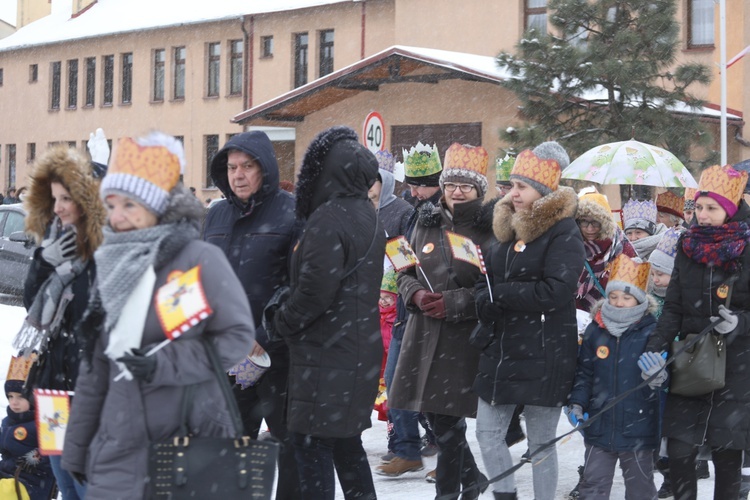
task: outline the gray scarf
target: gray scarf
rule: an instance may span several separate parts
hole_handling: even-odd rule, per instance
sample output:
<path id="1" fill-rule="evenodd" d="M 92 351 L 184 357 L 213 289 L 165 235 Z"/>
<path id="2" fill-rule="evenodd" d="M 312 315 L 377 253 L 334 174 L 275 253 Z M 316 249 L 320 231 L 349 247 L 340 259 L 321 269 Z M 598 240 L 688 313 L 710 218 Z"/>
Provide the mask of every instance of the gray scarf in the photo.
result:
<path id="1" fill-rule="evenodd" d="M 602 319 L 609 333 L 616 337 L 620 337 L 627 329 L 641 319 L 646 313 L 649 306 L 649 301 L 647 300 L 642 303 L 630 308 L 618 308 L 609 304 L 606 298 L 602 305 Z"/>
<path id="2" fill-rule="evenodd" d="M 633 247 L 636 251 L 638 257 L 644 261 L 648 260 L 650 255 L 656 247 L 663 236 L 663 234 L 667 229 L 665 225 L 659 222 L 656 226 L 654 234 L 635 241 L 630 242 Z"/>
<path id="3" fill-rule="evenodd" d="M 653 282 L 649 282 L 649 293 L 651 293 L 661 298 L 665 297 L 668 286 L 659 287 L 654 284 Z"/>
<path id="4" fill-rule="evenodd" d="M 122 232 L 115 232 L 109 228 L 105 228 L 103 244 L 97 249 L 94 256 L 97 267 L 97 288 L 106 314 L 105 331 L 109 331 L 116 324 L 123 307 L 146 269 L 150 266 L 159 269 L 190 241 L 198 238 L 198 231 L 193 224 L 186 222 L 158 225 L 148 228 Z"/>

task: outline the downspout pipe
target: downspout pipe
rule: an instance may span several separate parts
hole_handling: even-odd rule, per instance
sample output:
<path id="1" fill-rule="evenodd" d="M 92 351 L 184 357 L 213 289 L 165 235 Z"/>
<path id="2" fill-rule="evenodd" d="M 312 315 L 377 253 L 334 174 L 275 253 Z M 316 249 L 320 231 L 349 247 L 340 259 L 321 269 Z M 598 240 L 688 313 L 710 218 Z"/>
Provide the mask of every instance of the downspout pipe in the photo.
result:
<path id="1" fill-rule="evenodd" d="M 252 105 L 253 79 L 253 59 L 254 21 L 254 16 L 249 16 L 245 15 L 242 19 L 241 27 L 244 37 L 243 43 L 245 48 L 244 53 L 243 76 L 244 81 L 243 102 L 243 107 L 242 111 L 249 109 Z M 249 19 L 249 32 L 246 27 Z"/>

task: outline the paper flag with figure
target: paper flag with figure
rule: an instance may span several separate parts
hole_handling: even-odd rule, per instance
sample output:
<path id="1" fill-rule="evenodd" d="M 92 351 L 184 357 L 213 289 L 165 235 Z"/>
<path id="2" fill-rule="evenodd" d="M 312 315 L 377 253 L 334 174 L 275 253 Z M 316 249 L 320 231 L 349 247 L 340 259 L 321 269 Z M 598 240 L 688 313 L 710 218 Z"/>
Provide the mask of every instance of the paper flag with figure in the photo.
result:
<path id="1" fill-rule="evenodd" d="M 390 260 L 396 272 L 399 272 L 410 267 L 420 264 L 419 260 L 406 238 L 404 235 L 387 240 L 385 253 Z"/>
<path id="2" fill-rule="evenodd" d="M 170 279 L 157 290 L 155 298 L 155 308 L 165 335 L 168 339 L 173 340 L 192 327 L 196 325 L 212 313 L 212 309 L 206 299 L 201 280 L 201 266 L 196 266 Z"/>
<path id="3" fill-rule="evenodd" d="M 469 238 L 450 231 L 446 231 L 452 253 L 455 259 L 467 262 L 478 267 L 483 274 L 487 274 L 480 248 Z"/>
<path id="4" fill-rule="evenodd" d="M 40 455 L 61 455 L 69 416 L 69 393 L 65 391 L 42 389 L 35 389 L 34 394 L 36 410 L 36 423 Z"/>

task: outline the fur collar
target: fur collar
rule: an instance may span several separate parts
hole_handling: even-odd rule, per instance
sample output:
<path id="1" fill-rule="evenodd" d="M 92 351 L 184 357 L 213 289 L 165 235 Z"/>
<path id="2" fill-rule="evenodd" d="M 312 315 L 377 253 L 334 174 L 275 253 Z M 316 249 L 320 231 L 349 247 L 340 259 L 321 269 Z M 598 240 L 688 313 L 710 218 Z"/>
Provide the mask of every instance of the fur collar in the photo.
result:
<path id="1" fill-rule="evenodd" d="M 441 225 L 444 213 L 448 210 L 442 201 L 437 206 L 430 202 L 426 202 L 417 209 L 418 213 L 418 220 L 419 224 L 425 227 L 437 227 Z M 481 203 L 478 209 L 476 209 L 471 217 L 471 226 L 482 232 L 489 232 L 492 227 L 492 220 L 494 207 L 498 202 L 500 198 L 497 198 L 485 203 L 480 200 L 475 200 Z"/>
<path id="2" fill-rule="evenodd" d="M 493 230 L 497 239 L 504 243 L 519 239 L 527 243 L 534 241 L 557 223 L 565 218 L 574 217 L 577 207 L 577 197 L 573 189 L 562 186 L 554 192 L 535 201 L 530 210 L 515 212 L 513 206 L 510 195 L 507 195 L 494 206 Z"/>

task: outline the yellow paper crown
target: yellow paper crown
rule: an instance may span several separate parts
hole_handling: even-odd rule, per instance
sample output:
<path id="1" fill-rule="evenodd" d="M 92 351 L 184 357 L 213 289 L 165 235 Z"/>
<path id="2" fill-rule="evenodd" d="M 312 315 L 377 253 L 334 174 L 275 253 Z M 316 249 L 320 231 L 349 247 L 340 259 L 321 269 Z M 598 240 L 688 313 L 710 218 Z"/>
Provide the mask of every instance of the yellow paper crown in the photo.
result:
<path id="1" fill-rule="evenodd" d="M 538 157 L 530 150 L 524 150 L 517 157 L 511 172 L 511 177 L 519 177 L 533 181 L 542 185 L 553 191 L 557 190 L 561 174 L 561 170 L 557 161 L 550 159 L 542 159 Z"/>
<path id="2" fill-rule="evenodd" d="M 625 254 L 621 253 L 614 260 L 612 264 L 609 282 L 620 281 L 630 284 L 640 289 L 645 292 L 647 291 L 648 282 L 650 270 L 650 263 L 646 262 L 641 263 L 637 263 Z"/>
<path id="3" fill-rule="evenodd" d="M 684 199 L 669 191 L 667 191 L 658 195 L 656 200 L 657 210 L 660 212 L 664 212 L 682 218 L 683 216 Z"/>
<path id="4" fill-rule="evenodd" d="M 113 159 L 108 169 L 108 175 L 117 173 L 128 174 L 141 178 L 155 185 L 168 193 L 178 184 L 181 169 L 178 157 L 162 146 L 140 146 L 132 138 L 123 138 L 119 142 Z"/>
<path id="5" fill-rule="evenodd" d="M 695 196 L 697 193 L 697 189 L 687 187 L 689 188 L 685 188 L 684 199 L 686 201 L 691 200 L 689 201 L 693 201 L 695 200 Z"/>
<path id="6" fill-rule="evenodd" d="M 748 180 L 748 173 L 744 171 L 738 171 L 734 169 L 729 165 L 721 166 L 715 165 L 706 169 L 702 172 L 697 190 L 700 192 L 705 191 L 713 193 L 723 197 L 735 204 L 739 203 Z"/>
<path id="7" fill-rule="evenodd" d="M 20 357 L 12 356 L 10 362 L 6 380 L 26 381 L 29 370 L 34 360 L 32 357 Z"/>
<path id="8" fill-rule="evenodd" d="M 453 143 L 446 152 L 443 167 L 444 171 L 452 169 L 473 171 L 483 176 L 487 173 L 489 158 L 488 152 L 483 147 L 479 146 L 462 145 L 458 143 Z"/>

